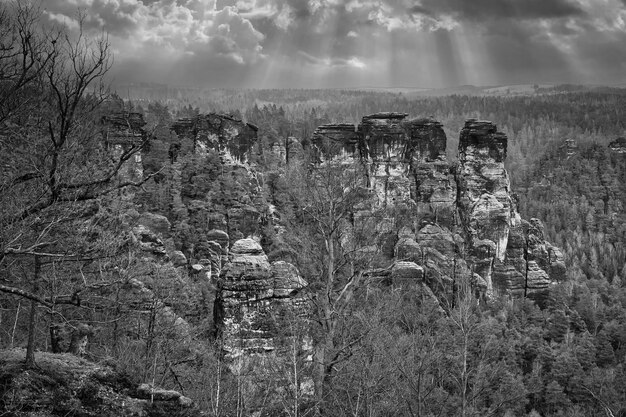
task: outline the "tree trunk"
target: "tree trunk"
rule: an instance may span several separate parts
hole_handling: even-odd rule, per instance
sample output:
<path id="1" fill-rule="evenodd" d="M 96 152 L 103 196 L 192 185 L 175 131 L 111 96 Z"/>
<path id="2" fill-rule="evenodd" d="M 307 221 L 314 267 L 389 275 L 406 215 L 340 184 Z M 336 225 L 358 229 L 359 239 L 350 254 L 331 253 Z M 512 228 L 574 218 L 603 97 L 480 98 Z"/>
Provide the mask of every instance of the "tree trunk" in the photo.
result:
<path id="1" fill-rule="evenodd" d="M 28 338 L 26 355 L 25 360 L 25 367 L 31 368 L 35 366 L 35 358 L 34 354 L 35 350 L 35 333 L 37 310 L 38 304 L 36 300 L 31 300 L 31 305 L 28 329 Z M 39 258 L 35 254 L 34 259 L 34 271 L 32 293 L 36 296 L 38 295 L 39 287 L 39 279 L 40 269 Z"/>

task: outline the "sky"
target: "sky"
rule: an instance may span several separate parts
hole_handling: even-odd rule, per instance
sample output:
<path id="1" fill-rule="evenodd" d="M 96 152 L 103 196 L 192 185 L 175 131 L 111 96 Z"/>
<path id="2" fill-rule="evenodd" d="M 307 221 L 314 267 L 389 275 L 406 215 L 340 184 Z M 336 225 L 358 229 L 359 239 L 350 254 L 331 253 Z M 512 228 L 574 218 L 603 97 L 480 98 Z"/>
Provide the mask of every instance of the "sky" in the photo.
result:
<path id="1" fill-rule="evenodd" d="M 612 85 L 626 83 L 626 0 L 42 0 L 45 19 L 75 29 L 79 9 L 86 13 L 84 27 L 89 34 L 108 33 L 115 60 L 111 73 L 115 83 L 153 82 L 178 86 L 268 88 L 326 88 L 391 87 L 435 88 L 465 85 L 495 85 L 565 83 Z"/>

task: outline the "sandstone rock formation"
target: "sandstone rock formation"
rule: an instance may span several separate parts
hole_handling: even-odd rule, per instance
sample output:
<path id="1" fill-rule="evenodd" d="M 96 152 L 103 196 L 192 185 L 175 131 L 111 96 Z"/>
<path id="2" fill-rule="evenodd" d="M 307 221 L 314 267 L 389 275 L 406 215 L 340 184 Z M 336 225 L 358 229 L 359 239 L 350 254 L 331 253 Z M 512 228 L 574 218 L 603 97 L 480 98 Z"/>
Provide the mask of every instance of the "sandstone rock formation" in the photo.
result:
<path id="1" fill-rule="evenodd" d="M 223 115 L 212 113 L 204 115 L 199 115 L 192 118 L 186 118 L 180 119 L 171 125 L 171 129 L 181 138 L 191 139 L 193 142 L 193 147 L 196 152 L 206 152 L 207 149 L 212 149 L 221 153 L 224 157 L 242 162 L 246 161 L 249 151 L 256 141 L 256 133 L 258 129 L 253 125 L 245 123 L 240 120 L 227 115 Z"/>
<path id="2" fill-rule="evenodd" d="M 114 157 L 118 157 L 133 148 L 139 147 L 146 143 L 147 133 L 143 128 L 146 123 L 143 118 L 143 114 L 132 112 L 116 112 L 102 117 L 101 122 L 101 131 L 105 146 Z M 143 169 L 141 153 L 137 152 L 128 160 L 124 164 L 120 170 L 121 177 L 126 180 L 137 180 L 142 178 L 143 174 Z"/>
<path id="3" fill-rule="evenodd" d="M 609 143 L 609 148 L 610 148 L 612 152 L 623 154 L 626 153 L 626 138 L 624 137 L 620 137 L 615 140 Z"/>
<path id="4" fill-rule="evenodd" d="M 486 280 L 488 288 L 492 289 L 492 265 L 494 260 L 504 261 L 510 228 L 519 222 L 519 215 L 513 213 L 508 174 L 504 168 L 507 140 L 505 135 L 497 131 L 496 126 L 490 122 L 473 120 L 468 120 L 461 132 L 459 146 L 459 163 L 457 172 L 458 194 L 458 206 L 468 245 L 468 253 L 471 258 L 474 270 Z"/>
<path id="5" fill-rule="evenodd" d="M 564 143 L 560 147 L 564 149 L 566 156 L 567 160 L 568 159 L 573 156 L 578 152 L 578 145 L 574 139 L 565 139 Z"/>
<path id="6" fill-rule="evenodd" d="M 185 154 L 177 156 L 178 161 L 173 164 L 176 168 L 179 193 L 177 207 L 177 217 L 187 222 L 192 229 L 202 233 L 214 229 L 222 230 L 235 239 L 244 237 L 257 232 L 262 207 L 266 205 L 263 200 L 261 186 L 256 173 L 248 163 L 253 148 L 257 140 L 257 128 L 227 115 L 211 114 L 177 120 L 171 127 L 182 144 L 181 149 L 192 149 L 192 155 L 181 161 Z M 191 141 L 191 146 L 184 145 Z"/>
<path id="7" fill-rule="evenodd" d="M 445 157 L 446 138 L 440 123 L 429 118 L 408 120 L 403 113 L 379 113 L 364 117 L 358 128 L 351 125 L 326 125 L 316 130 L 312 141 L 322 159 L 349 155 L 360 161 L 369 186 L 376 198 L 377 207 L 407 207 L 411 215 L 411 227 L 398 223 L 397 237 L 392 262 L 413 262 L 423 270 L 424 281 L 439 294 L 451 294 L 460 280 L 467 280 L 484 294 L 534 295 L 543 293 L 555 281 L 564 279 L 564 266 L 561 252 L 544 240 L 542 228 L 536 220 L 522 221 L 511 194 L 509 178 L 504 166 L 508 140 L 491 122 L 469 119 L 460 133 L 458 165 L 451 164 Z M 404 264 L 396 263 L 395 269 Z"/>
<path id="8" fill-rule="evenodd" d="M 247 356 L 279 350 L 281 341 L 294 336 L 291 329 L 295 323 L 308 317 L 308 299 L 302 290 L 308 285 L 293 265 L 283 261 L 270 262 L 260 245 L 252 239 L 242 239 L 235 242 L 230 250 L 228 260 L 221 273 L 218 285 L 218 293 L 215 305 L 215 322 L 223 344 L 222 348 L 229 359 L 236 359 L 243 355 Z"/>
<path id="9" fill-rule="evenodd" d="M 292 264 L 282 261 L 270 262 L 260 245 L 254 239 L 242 239 L 235 242 L 230 249 L 228 260 L 221 272 L 215 304 L 214 318 L 219 342 L 231 372 L 241 378 L 243 383 L 242 395 L 248 409 L 255 410 L 262 406 L 258 401 L 277 389 L 272 396 L 274 402 L 279 402 L 280 395 L 284 395 L 284 386 L 294 384 L 283 370 L 294 365 L 294 361 L 301 363 L 310 362 L 312 346 L 308 331 L 311 305 L 305 290 L 307 283 Z M 297 380 L 298 390 L 305 394 L 310 394 L 310 381 L 304 378 Z"/>

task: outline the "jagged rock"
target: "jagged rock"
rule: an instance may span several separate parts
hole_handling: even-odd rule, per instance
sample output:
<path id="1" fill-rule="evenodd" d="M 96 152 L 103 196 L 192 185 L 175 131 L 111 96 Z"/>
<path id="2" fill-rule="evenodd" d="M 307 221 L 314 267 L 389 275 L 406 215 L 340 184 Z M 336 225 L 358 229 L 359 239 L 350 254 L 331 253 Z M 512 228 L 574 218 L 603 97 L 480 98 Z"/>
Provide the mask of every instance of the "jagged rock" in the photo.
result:
<path id="1" fill-rule="evenodd" d="M 549 276 L 547 272 L 539 267 L 536 261 L 528 261 L 528 273 L 526 281 L 528 290 L 530 291 L 545 290 L 551 285 L 551 281 Z"/>
<path id="2" fill-rule="evenodd" d="M 305 311 L 301 311 L 307 300 L 300 292 L 307 284 L 293 265 L 279 261 L 270 264 L 261 246 L 254 239 L 241 239 L 234 243 L 229 254 L 229 262 L 224 266 L 219 280 L 215 322 L 223 342 L 223 348 L 229 357 L 235 358 L 245 353 L 255 353 L 274 350 L 277 346 L 277 338 L 284 337 L 281 319 L 307 316 Z"/>
<path id="3" fill-rule="evenodd" d="M 0 388 L 0 404 L 4 404 L 3 411 L 8 415 L 50 416 L 65 415 L 115 417 L 121 416 L 138 417 L 153 415 L 156 410 L 162 415 L 177 415 L 191 417 L 198 417 L 202 414 L 190 399 L 177 392 L 154 388 L 146 384 L 137 385 L 129 375 L 106 364 L 91 362 L 70 354 L 57 354 L 42 352 L 35 352 L 36 368 L 26 370 L 23 366 L 25 352 L 22 348 L 7 351 L 0 352 L 0 378 L 3 382 Z"/>
<path id="4" fill-rule="evenodd" d="M 231 254 L 244 255 L 260 255 L 264 254 L 263 250 L 259 243 L 253 239 L 247 238 L 249 239 L 240 239 L 234 243 L 231 249 Z"/>
<path id="5" fill-rule="evenodd" d="M 143 128 L 146 124 L 143 117 L 143 114 L 134 112 L 116 112 L 102 117 L 101 122 L 105 142 L 109 145 L 134 145 L 141 144 L 145 139 L 147 135 Z"/>
<path id="6" fill-rule="evenodd" d="M 318 154 L 318 159 L 321 161 L 332 158 L 336 156 L 345 155 L 356 156 L 359 149 L 359 145 L 361 138 L 361 132 L 356 130 L 355 126 L 350 124 L 333 124 L 331 125 L 324 125 L 317 128 L 313 135 L 312 142 Z"/>
<path id="7" fill-rule="evenodd" d="M 187 265 L 187 259 L 183 252 L 179 251 L 174 251 L 169 255 L 172 263 L 175 267 L 183 266 Z"/>
<path id="8" fill-rule="evenodd" d="M 144 383 L 137 386 L 137 393 L 139 398 L 141 398 L 153 401 L 174 401 L 184 408 L 191 407 L 194 403 L 190 398 L 186 397 L 179 392 L 174 390 L 166 390 L 161 388 L 155 387 L 152 384 Z"/>
<path id="9" fill-rule="evenodd" d="M 249 164 L 250 156 L 257 143 L 257 128 L 231 116 L 211 113 L 178 120 L 170 126 L 182 144 L 181 149 L 188 149 L 193 155 L 193 159 L 175 163 L 180 192 L 172 195 L 176 198 L 177 216 L 185 219 L 191 230 L 197 234 L 191 239 L 194 245 L 204 240 L 204 234 L 213 229 L 225 231 L 233 240 L 258 232 L 261 213 L 266 205 L 260 180 Z"/>
<path id="10" fill-rule="evenodd" d="M 507 139 L 505 135 L 497 131 L 496 126 L 490 122 L 469 119 L 461 132 L 459 146 L 459 167 L 457 173 L 460 212 L 471 246 L 474 240 L 490 240 L 495 243 L 495 257 L 503 262 L 507 244 L 511 218 L 512 203 L 510 193 L 510 185 L 508 175 L 504 167 L 504 162 L 506 155 Z M 489 282 L 491 277 L 482 276 Z"/>
<path id="11" fill-rule="evenodd" d="M 565 139 L 564 143 L 561 146 L 561 148 L 564 148 L 567 159 L 568 159 L 577 153 L 578 149 L 578 145 L 574 139 Z"/>
<path id="12" fill-rule="evenodd" d="M 206 236 L 207 241 L 213 241 L 219 244 L 219 245 L 224 251 L 228 251 L 228 249 L 230 238 L 226 232 L 222 230 L 213 229 L 208 232 Z"/>
<path id="13" fill-rule="evenodd" d="M 295 163 L 302 160 L 304 156 L 304 150 L 302 144 L 299 139 L 291 136 L 287 138 L 286 163 L 290 164 L 291 163 Z"/>
<path id="14" fill-rule="evenodd" d="M 276 375 L 268 371 L 292 359 L 292 349 L 295 343 L 305 359 L 311 352 L 311 342 L 308 333 L 308 320 L 311 310 L 308 296 L 303 291 L 307 284 L 293 265 L 283 261 L 277 261 L 271 264 L 260 245 L 254 239 L 240 239 L 232 245 L 229 255 L 229 260 L 222 270 L 219 280 L 214 319 L 218 336 L 231 371 L 245 379 L 260 375 Z M 257 392 L 261 387 L 255 384 L 247 384 L 243 394 L 251 403 L 247 405 L 253 409 L 257 406 L 253 401 L 258 401 Z"/>
<path id="15" fill-rule="evenodd" d="M 298 291 L 307 286 L 307 282 L 301 277 L 297 269 L 293 264 L 283 261 L 276 261 L 271 264 L 272 273 L 274 280 L 273 296 L 278 298 L 283 297 L 290 297 L 297 296 Z"/>
<path id="16" fill-rule="evenodd" d="M 165 216 L 148 212 L 141 213 L 139 220 L 139 224 L 145 226 L 153 232 L 159 235 L 163 238 L 166 238 L 170 236 L 170 231 L 171 225 L 169 221 Z"/>
<path id="17" fill-rule="evenodd" d="M 181 138 L 189 139 L 193 140 L 194 148 L 195 152 L 205 153 L 207 149 L 212 149 L 218 151 L 223 157 L 241 162 L 246 162 L 248 153 L 256 141 L 258 127 L 245 123 L 240 120 L 228 115 L 223 115 L 212 113 L 190 118 L 179 119 L 171 125 L 171 129 Z"/>
<path id="18" fill-rule="evenodd" d="M 416 242 L 414 238 L 410 237 L 401 237 L 397 242 L 395 246 L 395 250 L 394 255 L 397 260 L 403 261 L 422 262 L 422 251 L 420 245 Z"/>
<path id="19" fill-rule="evenodd" d="M 117 112 L 101 117 L 101 131 L 105 146 L 114 157 L 119 157 L 125 152 L 133 147 L 140 146 L 146 143 L 147 134 L 143 127 L 146 124 L 141 113 L 129 112 Z M 140 180 L 143 176 L 142 156 L 140 152 L 136 152 L 133 157 L 124 162 L 119 171 L 120 178 L 127 181 L 135 181 Z"/>
<path id="20" fill-rule="evenodd" d="M 163 241 L 153 232 L 145 226 L 140 225 L 133 228 L 133 234 L 142 251 L 148 252 L 155 255 L 159 256 L 163 256 L 167 255 Z"/>
<path id="21" fill-rule="evenodd" d="M 611 151 L 617 153 L 622 154 L 626 153 L 626 138 L 624 137 L 620 137 L 615 140 L 609 143 L 609 147 Z"/>
<path id="22" fill-rule="evenodd" d="M 356 128 L 351 125 L 322 125 L 315 131 L 312 141 L 325 157 L 350 156 L 361 160 L 368 185 L 378 199 L 373 206 L 363 203 L 361 209 L 370 211 L 372 207 L 412 207 L 414 230 L 420 230 L 414 235 L 410 230 L 398 233 L 393 252 L 396 261 L 416 262 L 423 267 L 426 283 L 438 293 L 450 293 L 457 279 L 468 279 L 488 294 L 528 295 L 534 291 L 544 291 L 548 282 L 564 279 L 565 267 L 560 251 L 545 241 L 541 225 L 533 220 L 523 223 L 517 211 L 510 190 L 509 178 L 504 166 L 507 149 L 507 139 L 492 122 L 469 119 L 461 131 L 459 145 L 459 163 L 454 167 L 446 160 L 445 151 L 446 138 L 440 123 L 430 118 L 407 120 L 404 113 L 379 113 L 363 117 L 362 124 Z M 394 222 L 386 222 L 387 232 L 393 232 Z M 355 212 L 354 221 L 364 217 Z"/>
<path id="23" fill-rule="evenodd" d="M 424 273 L 424 269 L 420 266 L 413 262 L 402 261 L 398 261 L 393 264 L 391 274 L 392 282 L 395 284 L 401 284 L 409 282 L 417 282 L 422 280 Z"/>

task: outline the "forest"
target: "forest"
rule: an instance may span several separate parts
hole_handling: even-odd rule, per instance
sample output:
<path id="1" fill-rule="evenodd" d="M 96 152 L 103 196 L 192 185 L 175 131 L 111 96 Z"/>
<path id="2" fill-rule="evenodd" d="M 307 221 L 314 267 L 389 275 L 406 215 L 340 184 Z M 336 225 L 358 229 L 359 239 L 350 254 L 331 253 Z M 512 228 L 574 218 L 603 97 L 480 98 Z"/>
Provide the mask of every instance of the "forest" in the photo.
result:
<path id="1" fill-rule="evenodd" d="M 107 38 L 72 37 L 61 31 L 40 32 L 38 10 L 27 6 L 1 12 L 0 77 L 0 352 L 24 351 L 24 369 L 36 369 L 41 352 L 70 352 L 95 363 L 108 363 L 137 384 L 145 382 L 182 393 L 196 404 L 177 415 L 235 416 L 254 415 L 279 416 L 626 416 L 626 139 L 626 97 L 626 89 L 565 86 L 543 87 L 524 94 L 426 96 L 384 91 L 339 90 L 225 90 L 142 85 L 110 87 L 106 76 L 114 62 Z M 372 205 L 357 162 L 324 165 L 317 170 L 315 129 L 325 124 L 359 124 L 364 116 L 380 112 L 396 112 L 440 121 L 447 139 L 444 154 L 451 165 L 457 164 L 460 134 L 467 119 L 488 119 L 508 138 L 505 164 L 516 209 L 523 219 L 540 219 L 546 240 L 561 249 L 566 267 L 565 279 L 553 283 L 540 299 L 509 296 L 476 297 L 476 283 L 464 278 L 429 294 L 421 280 L 390 282 L 395 244 L 414 223 L 409 204 L 382 208 Z M 252 237 L 260 249 L 242 255 L 289 262 L 307 284 L 300 297 L 312 305 L 307 314 L 277 318 L 286 344 L 275 351 L 289 352 L 247 372 L 235 371 L 225 352 L 218 305 L 237 241 Z M 199 152 L 174 131 L 175 122 L 213 113 L 227 116 L 227 122 L 253 125 L 255 138 L 242 164 L 233 164 L 215 149 Z M 58 397 L 44 408 L 33 400 L 17 404 L 6 372 L 0 379 L 0 415 L 116 415 L 86 413 L 73 398 Z M 124 144 L 117 146 L 103 126 L 122 125 Z M 346 219 L 354 224 L 349 234 L 342 232 Z M 294 142 L 299 152 L 289 153 Z"/>

